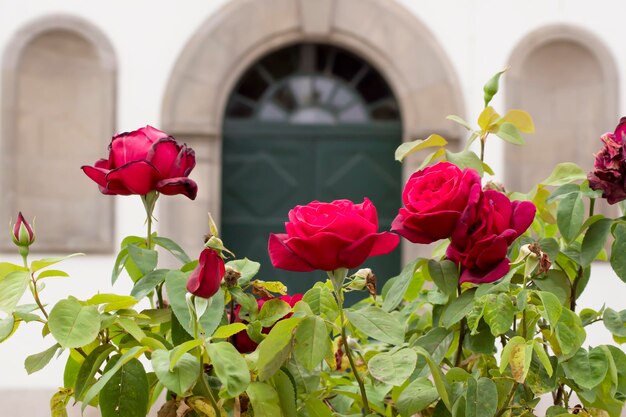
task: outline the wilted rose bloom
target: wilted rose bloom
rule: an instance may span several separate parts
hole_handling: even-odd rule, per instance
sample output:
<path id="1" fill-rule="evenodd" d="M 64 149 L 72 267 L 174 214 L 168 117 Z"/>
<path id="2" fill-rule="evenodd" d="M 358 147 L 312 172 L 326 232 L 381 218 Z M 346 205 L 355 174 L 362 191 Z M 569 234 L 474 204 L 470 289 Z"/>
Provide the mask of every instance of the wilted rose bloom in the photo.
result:
<path id="1" fill-rule="evenodd" d="M 505 194 L 492 190 L 487 190 L 479 195 L 475 195 L 469 202 L 453 234 L 446 254 L 449 259 L 461 266 L 460 282 L 486 283 L 495 281 L 503 277 L 510 270 L 510 262 L 507 256 L 508 248 L 532 223 L 536 210 L 533 203 L 526 201 L 515 201 L 511 202 Z"/>
<path id="2" fill-rule="evenodd" d="M 604 143 L 604 147 L 596 156 L 594 167 L 594 171 L 588 174 L 589 184 L 592 189 L 603 191 L 602 197 L 606 199 L 611 205 L 626 199 L 626 163 L 625 159 L 626 155 L 625 143 L 626 125 L 626 117 L 623 117 L 620 121 L 614 132 L 605 134 L 600 138 Z"/>
<path id="3" fill-rule="evenodd" d="M 29 246 L 35 241 L 35 237 L 34 232 L 31 226 L 25 219 L 20 211 L 16 222 L 13 226 L 12 233 L 12 239 L 14 243 L 18 246 Z"/>
<path id="4" fill-rule="evenodd" d="M 205 298 L 209 298 L 218 292 L 223 277 L 225 273 L 225 265 L 223 259 L 216 250 L 210 248 L 206 248 L 200 253 L 199 262 L 197 266 L 191 274 L 187 283 L 187 290 L 194 295 Z"/>
<path id="5" fill-rule="evenodd" d="M 455 228 L 471 194 L 481 194 L 481 179 L 479 173 L 472 169 L 466 169 L 462 170 L 455 165 L 448 162 L 441 162 L 412 174 L 404 188 L 402 196 L 404 207 L 399 209 L 399 213 L 393 221 L 391 230 L 396 232 L 411 242 L 425 244 L 450 237 Z"/>
<path id="6" fill-rule="evenodd" d="M 246 330 L 243 330 L 234 335 L 233 343 L 237 350 L 242 353 L 248 353 L 254 351 L 258 345 L 257 343 L 250 338 Z M 287 295 L 281 296 L 279 299 L 284 301 L 292 307 L 303 298 L 303 294 L 294 294 L 293 296 Z M 247 322 L 239 318 L 239 314 L 241 307 L 237 306 L 235 313 L 235 322 L 241 322 L 247 325 Z M 257 299 L 257 306 L 259 311 L 260 311 L 264 303 L 271 299 L 268 298 Z M 262 333 L 268 334 L 273 326 L 271 327 L 262 328 Z M 280 320 L 291 317 L 293 313 L 289 313 Z"/>
<path id="7" fill-rule="evenodd" d="M 174 138 L 161 131 L 150 126 L 146 126 L 137 130 L 116 135 L 109 146 L 109 159 L 100 159 L 92 166 L 82 166 L 83 172 L 99 185 L 100 190 L 103 194 L 116 195 L 144 195 L 154 191 L 167 195 L 185 194 L 189 199 L 195 199 L 197 192 L 197 184 L 187 177 L 195 165 L 195 155 L 193 150 L 185 145 L 179 145 Z"/>
<path id="8" fill-rule="evenodd" d="M 314 201 L 304 206 L 297 206 L 288 213 L 289 222 L 285 224 L 287 234 L 270 234 L 268 249 L 271 262 L 275 267 L 288 270 L 304 272 L 316 270 L 331 271 L 341 268 L 354 268 L 360 265 L 369 257 L 387 254 L 399 244 L 399 236 L 389 232 L 378 233 L 378 218 L 375 206 L 366 197 L 363 203 L 355 204 L 348 200 L 336 200 L 330 203 Z"/>

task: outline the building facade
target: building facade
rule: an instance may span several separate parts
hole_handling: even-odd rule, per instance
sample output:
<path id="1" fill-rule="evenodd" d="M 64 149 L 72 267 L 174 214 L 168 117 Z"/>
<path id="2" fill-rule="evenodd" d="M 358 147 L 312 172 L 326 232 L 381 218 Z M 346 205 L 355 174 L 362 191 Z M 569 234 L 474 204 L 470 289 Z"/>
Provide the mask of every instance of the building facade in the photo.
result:
<path id="1" fill-rule="evenodd" d="M 7 221 L 20 210 L 37 217 L 38 249 L 44 255 L 80 251 L 88 255 L 68 263 L 72 281 L 49 282 L 46 297 L 59 299 L 70 290 L 79 294 L 127 290 L 130 284 L 119 282 L 112 290 L 108 279 L 119 240 L 129 234 L 143 235 L 143 209 L 137 197 L 103 197 L 78 168 L 103 156 L 112 134 L 151 124 L 195 148 L 198 164 L 191 176 L 199 183 L 199 195 L 193 203 L 181 197 L 162 198 L 157 215 L 159 233 L 178 239 L 192 256 L 199 249 L 209 210 L 220 223 L 226 240 L 247 242 L 238 251 L 263 253 L 265 234 L 281 225 L 286 208 L 316 198 L 362 198 L 366 191 L 376 190 L 382 224 L 389 220 L 404 180 L 420 162 L 412 158 L 401 167 L 393 161 L 393 150 L 400 142 L 438 133 L 458 147 L 465 141 L 464 131 L 444 117 L 452 113 L 474 121 L 482 109 L 482 85 L 497 70 L 510 66 L 494 105 L 498 109 L 523 108 L 533 115 L 537 129 L 523 149 L 492 140 L 487 147 L 487 160 L 508 189 L 526 192 L 533 183 L 548 176 L 554 163 L 570 160 L 590 169 L 602 133 L 612 130 L 626 108 L 624 75 L 626 56 L 621 53 L 626 32 L 619 15 L 626 7 L 618 0 L 605 0 L 594 4 L 580 0 L 563 1 L 353 0 L 226 0 L 77 2 L 72 0 L 0 0 L 0 160 L 0 221 Z M 60 363 L 28 377 L 22 366 L 24 356 L 46 349 L 50 343 L 39 341 L 38 329 L 23 330 L 0 347 L 0 396 L 5 404 L 23 404 L 23 394 L 33 397 L 23 415 L 45 415 L 49 393 L 60 384 Z M 609 289 L 623 284 L 600 264 L 585 302 L 596 309 L 605 303 L 618 311 L 626 307 L 623 297 Z M 599 328 L 589 331 L 591 344 L 610 340 L 608 333 Z M 0 241 L 3 259 L 13 260 L 8 236 Z M 416 252 L 407 244 L 401 249 L 404 260 Z M 383 268 L 399 267 L 400 253 Z"/>

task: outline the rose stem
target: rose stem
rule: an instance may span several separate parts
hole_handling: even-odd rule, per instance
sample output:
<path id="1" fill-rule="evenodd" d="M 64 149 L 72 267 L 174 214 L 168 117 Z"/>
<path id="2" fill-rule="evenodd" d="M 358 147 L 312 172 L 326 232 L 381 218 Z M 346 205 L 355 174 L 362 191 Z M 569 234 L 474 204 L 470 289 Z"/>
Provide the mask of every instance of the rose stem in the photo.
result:
<path id="1" fill-rule="evenodd" d="M 205 395 L 209 400 L 217 416 L 219 413 L 219 407 L 206 380 L 205 376 L 204 365 L 203 361 L 202 348 L 198 346 L 198 358 L 200 366 L 200 373 L 199 378 L 201 382 L 201 386 L 206 395 Z M 204 333 L 200 334 L 198 319 L 195 308 L 194 308 L 193 314 L 194 322 L 194 338 L 198 340 L 201 336 L 203 341 L 203 347 L 206 342 L 204 338 Z M 195 304 L 195 295 L 194 298 L 194 306 Z"/>
<path id="2" fill-rule="evenodd" d="M 327 273 L 332 282 L 339 309 L 341 334 L 344 344 L 345 352 L 356 380 L 359 386 L 363 407 L 361 410 L 364 417 L 370 409 L 368 400 L 363 380 L 359 374 L 348 341 L 345 329 L 345 318 L 343 308 L 344 297 L 343 294 L 343 282 L 348 271 L 344 268 L 343 268 Z"/>
<path id="3" fill-rule="evenodd" d="M 152 231 L 153 213 L 159 194 L 156 192 L 152 192 L 145 195 L 142 195 L 141 198 L 145 208 L 147 216 L 147 232 L 146 245 L 148 250 L 152 250 L 153 245 L 152 242 Z M 157 285 L 156 289 L 157 299 L 157 308 L 164 308 L 164 304 L 162 292 L 163 283 Z"/>
<path id="4" fill-rule="evenodd" d="M 463 344 L 465 336 L 466 328 L 466 320 L 467 319 L 463 318 L 460 323 L 460 328 L 459 341 L 455 359 L 455 367 L 458 367 L 460 365 L 462 357 Z M 462 292 L 461 288 L 461 284 L 459 282 L 457 289 L 458 295 L 460 298 Z"/>

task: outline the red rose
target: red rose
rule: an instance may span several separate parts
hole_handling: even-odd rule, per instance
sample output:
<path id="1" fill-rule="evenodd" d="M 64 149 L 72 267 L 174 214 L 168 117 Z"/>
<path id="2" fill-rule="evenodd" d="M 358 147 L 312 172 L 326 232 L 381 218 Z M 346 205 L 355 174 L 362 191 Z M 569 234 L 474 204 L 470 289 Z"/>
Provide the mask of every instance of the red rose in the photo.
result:
<path id="1" fill-rule="evenodd" d="M 112 195 L 145 195 L 152 191 L 157 191 L 166 195 L 184 194 L 191 199 L 195 199 L 197 192 L 197 186 L 195 182 L 187 177 L 195 165 L 195 155 L 193 150 L 185 145 L 179 145 L 174 138 L 161 131 L 150 126 L 146 126 L 135 131 L 115 135 L 109 147 L 109 159 L 99 159 L 94 166 L 81 166 L 85 174 L 98 184 L 102 193 Z"/>
<path id="2" fill-rule="evenodd" d="M 607 199 L 610 205 L 621 201 L 626 200 L 626 144 L 623 137 L 626 133 L 626 117 L 623 117 L 613 133 L 606 133 L 600 138 L 604 143 L 604 147 L 596 156 L 594 167 L 594 171 L 588 174 L 590 188 L 603 191 L 602 197 Z"/>
<path id="3" fill-rule="evenodd" d="M 460 282 L 486 283 L 495 281 L 503 277 L 508 272 L 510 267 L 507 253 L 509 245 L 523 233 L 532 223 L 536 209 L 533 203 L 525 201 L 515 201 L 511 202 L 505 194 L 492 190 L 486 190 L 480 195 L 473 195 L 452 236 L 451 243 L 447 250 L 447 257 L 462 267 Z"/>
<path id="4" fill-rule="evenodd" d="M 378 221 L 376 209 L 369 199 L 365 198 L 363 203 L 355 204 L 348 200 L 338 200 L 328 203 L 314 201 L 305 206 L 297 206 L 288 212 L 289 221 L 285 225 L 287 234 L 270 234 L 268 246 L 269 255 L 273 265 L 278 268 L 301 272 L 317 270 L 330 271 L 340 268 L 354 268 L 362 264 L 368 257 L 388 254 L 399 244 L 399 236 L 389 232 L 378 233 Z"/>
<path id="5" fill-rule="evenodd" d="M 254 351 L 258 345 L 257 343 L 250 338 L 246 330 L 243 330 L 234 335 L 233 343 L 237 350 L 242 353 L 248 353 Z M 280 297 L 279 299 L 285 301 L 292 307 L 303 298 L 303 294 L 294 294 L 293 296 L 285 295 Z M 239 312 L 241 307 L 237 306 L 235 313 L 235 322 L 241 322 L 247 325 L 247 322 L 239 319 Z M 265 298 L 257 300 L 258 310 L 260 311 L 264 303 L 271 299 Z M 269 327 L 262 328 L 262 333 L 268 334 L 273 326 Z M 280 320 L 291 317 L 293 313 L 289 313 Z"/>
<path id="6" fill-rule="evenodd" d="M 425 244 L 450 237 L 462 213 L 466 206 L 471 194 L 478 195 L 481 190 L 481 177 L 474 169 L 461 170 L 455 165 L 448 162 L 441 162 L 435 165 L 416 172 L 410 177 L 403 191 L 403 202 L 405 207 L 400 209 L 398 215 L 393 221 L 391 230 L 396 232 L 412 242 Z"/>
<path id="7" fill-rule="evenodd" d="M 187 290 L 194 295 L 205 298 L 209 298 L 215 294 L 219 289 L 223 277 L 225 273 L 225 266 L 224 261 L 217 251 L 206 247 L 201 253 L 199 258 L 199 262 L 197 266 L 191 274 L 187 283 Z"/>
<path id="8" fill-rule="evenodd" d="M 12 239 L 15 245 L 23 247 L 27 247 L 31 245 L 35 241 L 35 237 L 34 232 L 31 226 L 25 219 L 21 212 L 19 212 L 17 220 L 13 227 L 12 234 Z"/>

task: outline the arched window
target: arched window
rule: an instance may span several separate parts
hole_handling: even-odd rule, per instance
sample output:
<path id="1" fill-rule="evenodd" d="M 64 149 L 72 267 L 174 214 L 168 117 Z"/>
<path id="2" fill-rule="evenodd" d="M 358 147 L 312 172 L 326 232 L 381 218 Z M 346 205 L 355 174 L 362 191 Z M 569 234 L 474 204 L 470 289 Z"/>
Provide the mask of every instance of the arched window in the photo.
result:
<path id="1" fill-rule="evenodd" d="M 37 238 L 36 250 L 50 252 L 82 251 L 103 252 L 112 250 L 113 222 L 113 202 L 100 196 L 97 188 L 80 173 L 80 166 L 95 161 L 114 130 L 114 92 L 115 84 L 113 56 L 108 44 L 85 23 L 73 19 L 59 18 L 33 25 L 19 33 L 12 48 L 7 51 L 3 77 L 8 91 L 4 92 L 1 178 L 3 200 L 0 204 L 0 218 L 7 220 L 21 210 L 29 219 L 36 218 Z"/>
<path id="2" fill-rule="evenodd" d="M 600 135 L 607 131 L 612 131 L 617 122 L 617 78 L 613 60 L 601 43 L 590 35 L 570 27 L 545 28 L 531 35 L 516 49 L 511 60 L 511 69 L 507 83 L 507 107 L 528 110 L 535 121 L 536 133 L 528 136 L 526 145 L 520 147 L 506 146 L 506 185 L 508 189 L 526 192 L 535 184 L 548 176 L 555 165 L 560 162 L 573 161 L 589 171 L 593 168 L 594 154 L 601 149 Z"/>
<path id="3" fill-rule="evenodd" d="M 393 158 L 394 150 L 401 142 L 401 124 L 397 103 L 387 83 L 371 65 L 347 51 L 333 46 L 314 44 L 298 44 L 271 53 L 252 66 L 242 77 L 232 93 L 227 107 L 224 128 L 222 183 L 222 236 L 238 257 L 246 257 L 261 261 L 264 279 L 284 278 L 292 292 L 301 291 L 311 284 L 300 274 L 290 279 L 290 272 L 272 270 L 267 253 L 267 242 L 270 232 L 282 233 L 289 209 L 297 205 L 304 205 L 313 200 L 328 201 L 344 198 L 360 203 L 367 196 L 378 208 L 381 229 L 388 230 L 400 204 L 401 166 Z M 368 260 L 367 264 L 383 279 L 399 273 L 400 252 L 396 251 L 388 256 Z"/>

